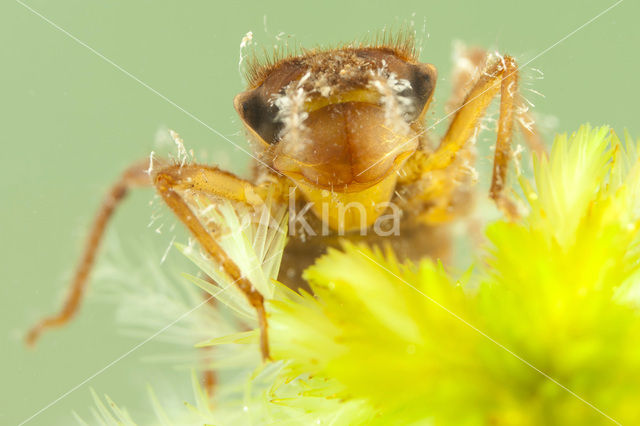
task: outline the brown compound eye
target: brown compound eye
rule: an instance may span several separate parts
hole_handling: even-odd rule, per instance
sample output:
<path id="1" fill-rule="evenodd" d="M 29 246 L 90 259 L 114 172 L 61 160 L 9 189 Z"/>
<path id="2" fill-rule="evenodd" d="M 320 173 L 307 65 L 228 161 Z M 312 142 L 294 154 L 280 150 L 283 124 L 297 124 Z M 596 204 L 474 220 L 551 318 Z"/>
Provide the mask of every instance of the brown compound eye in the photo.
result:
<path id="1" fill-rule="evenodd" d="M 415 107 L 412 112 L 405 117 L 408 121 L 412 122 L 418 120 L 422 115 L 434 91 L 437 75 L 435 67 L 429 64 L 412 64 L 407 67 L 407 74 L 406 78 L 411 85 L 397 94 L 413 100 Z"/>
<path id="2" fill-rule="evenodd" d="M 251 131 L 262 141 L 267 144 L 274 144 L 278 142 L 279 137 L 283 124 L 277 117 L 279 109 L 262 94 L 261 90 L 257 89 L 241 93 L 236 96 L 234 100 L 234 105 L 240 117 Z"/>

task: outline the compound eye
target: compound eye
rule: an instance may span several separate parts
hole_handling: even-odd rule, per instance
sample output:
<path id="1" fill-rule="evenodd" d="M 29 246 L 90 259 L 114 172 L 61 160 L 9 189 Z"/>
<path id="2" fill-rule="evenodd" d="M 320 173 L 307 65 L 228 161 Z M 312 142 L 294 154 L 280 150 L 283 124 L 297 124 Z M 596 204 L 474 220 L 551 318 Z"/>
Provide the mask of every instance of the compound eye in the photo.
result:
<path id="1" fill-rule="evenodd" d="M 410 82 L 410 86 L 398 95 L 408 97 L 414 100 L 415 107 L 412 112 L 407 118 L 410 121 L 414 121 L 420 116 L 433 93 L 437 76 L 436 68 L 430 64 L 424 64 L 419 64 L 411 65 L 406 79 Z"/>
<path id="2" fill-rule="evenodd" d="M 281 122 L 277 119 L 278 109 L 273 103 L 269 102 L 259 89 L 255 89 L 238 94 L 234 100 L 234 105 L 243 122 L 263 141 L 268 144 L 276 144 L 279 140 L 279 135 L 283 126 Z"/>

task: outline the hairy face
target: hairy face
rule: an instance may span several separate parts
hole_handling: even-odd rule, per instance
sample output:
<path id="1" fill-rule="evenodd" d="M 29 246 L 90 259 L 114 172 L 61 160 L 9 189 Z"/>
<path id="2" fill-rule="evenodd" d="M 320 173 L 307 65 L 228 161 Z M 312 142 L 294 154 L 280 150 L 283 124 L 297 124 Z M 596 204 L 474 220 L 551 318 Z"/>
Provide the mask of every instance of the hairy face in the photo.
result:
<path id="1" fill-rule="evenodd" d="M 285 58 L 254 71 L 250 78 L 250 89 L 236 96 L 235 107 L 254 140 L 268 156 L 274 168 L 295 182 L 340 192 L 360 191 L 376 184 L 400 168 L 405 159 L 415 151 L 422 128 L 421 121 L 435 87 L 436 71 L 432 65 L 417 62 L 409 46 L 351 47 L 309 52 L 304 55 Z"/>

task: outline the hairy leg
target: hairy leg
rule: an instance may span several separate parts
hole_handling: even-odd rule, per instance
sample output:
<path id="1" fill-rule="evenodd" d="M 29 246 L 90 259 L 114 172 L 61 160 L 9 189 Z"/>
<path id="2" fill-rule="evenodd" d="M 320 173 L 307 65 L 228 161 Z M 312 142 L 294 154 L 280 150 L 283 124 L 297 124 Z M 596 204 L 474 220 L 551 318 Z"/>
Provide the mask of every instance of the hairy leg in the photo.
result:
<path id="1" fill-rule="evenodd" d="M 61 310 L 56 314 L 43 318 L 29 330 L 26 336 L 26 343 L 31 346 L 35 344 L 42 332 L 55 327 L 59 327 L 69 322 L 78 311 L 88 283 L 88 278 L 95 260 L 96 254 L 102 240 L 106 227 L 116 208 L 131 187 L 151 186 L 151 180 L 147 172 L 148 161 L 143 161 L 135 164 L 128 168 L 111 188 L 103 200 L 95 218 L 79 263 L 75 271 L 68 293 Z"/>
<path id="2" fill-rule="evenodd" d="M 109 220 L 129 189 L 133 187 L 155 186 L 166 203 L 189 229 L 210 256 L 219 263 L 247 296 L 250 304 L 256 308 L 262 333 L 261 342 L 261 350 L 264 357 L 268 357 L 266 318 L 262 296 L 241 273 L 235 264 L 218 245 L 212 236 L 197 219 L 185 201 L 178 193 L 182 190 L 193 190 L 252 205 L 257 205 L 263 202 L 252 184 L 213 167 L 195 165 L 175 166 L 164 166 L 158 171 L 150 171 L 149 162 L 147 160 L 135 164 L 126 170 L 118 181 L 111 187 L 99 209 L 93 224 L 84 250 L 70 286 L 70 290 L 61 310 L 56 314 L 44 318 L 30 329 L 26 337 L 27 344 L 33 345 L 45 330 L 62 326 L 69 322 L 78 311 L 87 287 L 89 275 Z"/>
<path id="3" fill-rule="evenodd" d="M 399 179 L 401 194 L 412 203 L 422 205 L 413 210 L 422 212 L 417 220 L 428 223 L 439 223 L 449 221 L 464 211 L 470 196 L 466 190 L 475 178 L 473 166 L 474 157 L 468 142 L 476 136 L 479 129 L 480 122 L 493 98 L 500 95 L 500 112 L 490 195 L 500 209 L 509 217 L 517 217 L 517 209 L 509 197 L 506 184 L 508 166 L 511 155 L 511 139 L 513 132 L 513 124 L 518 112 L 518 70 L 514 59 L 505 55 L 487 66 L 474 83 L 460 106 L 456 110 L 448 130 L 438 147 L 431 153 L 418 151 L 408 162 L 404 170 L 404 175 Z M 469 84 L 464 77 L 460 84 Z"/>
<path id="4" fill-rule="evenodd" d="M 489 55 L 486 49 L 478 47 L 468 47 L 460 43 L 455 46 L 454 61 L 454 70 L 452 74 L 452 78 L 453 84 L 452 93 L 445 107 L 447 113 L 453 113 L 459 108 L 463 106 L 466 96 L 487 66 Z M 522 96 L 519 93 L 517 98 L 516 121 L 521 132 L 530 150 L 540 157 L 546 155 L 546 146 L 544 141 L 540 135 L 531 113 Z"/>
<path id="5" fill-rule="evenodd" d="M 176 165 L 163 168 L 154 173 L 154 185 L 168 206 L 189 230 L 199 243 L 208 256 L 224 269 L 234 283 L 245 295 L 250 303 L 256 310 L 261 332 L 260 348 L 264 359 L 269 358 L 267 320 L 263 296 L 242 273 L 236 264 L 219 245 L 212 234 L 200 221 L 182 194 L 183 190 L 190 189 L 252 204 L 260 203 L 261 199 L 250 183 L 234 176 L 211 167 L 196 165 L 180 166 Z"/>

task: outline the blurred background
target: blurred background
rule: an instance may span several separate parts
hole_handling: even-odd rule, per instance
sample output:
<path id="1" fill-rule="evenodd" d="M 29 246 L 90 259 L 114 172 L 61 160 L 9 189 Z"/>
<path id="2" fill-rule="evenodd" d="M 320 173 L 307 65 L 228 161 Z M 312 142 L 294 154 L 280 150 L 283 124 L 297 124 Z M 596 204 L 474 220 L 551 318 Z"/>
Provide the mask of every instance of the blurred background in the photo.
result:
<path id="1" fill-rule="evenodd" d="M 628 0 L 579 29 L 616 2 L 612 0 L 467 1 L 445 0 L 274 2 L 247 0 L 242 2 L 62 1 L 27 0 L 23 3 L 10 0 L 0 4 L 0 53 L 3 64 L 0 73 L 1 158 L 0 261 L 2 266 L 0 340 L 0 424 L 19 424 L 62 397 L 27 423 L 33 425 L 73 424 L 72 410 L 89 419 L 90 388 L 109 395 L 133 413 L 150 411 L 145 385 L 152 384 L 160 395 L 191 401 L 190 371 L 148 359 L 176 349 L 156 338 L 115 362 L 145 338 L 123 336 L 115 322 L 114 304 L 93 295 L 70 327 L 44 335 L 35 350 L 26 350 L 21 339 L 27 328 L 42 315 L 58 309 L 94 213 L 107 188 L 128 164 L 162 148 L 167 127 L 178 131 L 197 157 L 241 174 L 247 172 L 250 158 L 220 135 L 249 150 L 232 105 L 233 96 L 244 88 L 239 69 L 240 42 L 250 30 L 259 49 L 288 41 L 307 47 L 331 45 L 360 38 L 385 27 L 414 26 L 422 48 L 421 60 L 435 64 L 440 70 L 435 104 L 428 119 L 431 124 L 441 117 L 450 88 L 451 56 L 455 39 L 514 55 L 521 64 L 533 59 L 522 72 L 530 90 L 523 93 L 534 105 L 548 140 L 554 132 L 572 132 L 582 123 L 605 124 L 640 137 L 638 57 L 640 3 Z M 150 190 L 139 190 L 126 200 L 110 227 L 108 240 L 100 254 L 94 285 L 108 286 L 99 270 L 113 264 L 114 247 L 122 243 L 135 268 L 136 259 L 150 259 L 159 269 L 179 266 L 180 255 L 173 250 L 164 264 L 159 263 L 174 234 L 184 239 L 179 230 L 155 232 L 161 223 L 174 223 L 165 210 L 165 220 L 148 227 L 152 213 L 163 213 Z M 480 165 L 489 166 L 489 156 L 480 156 Z M 446 121 L 434 131 L 440 135 L 446 128 Z"/>

